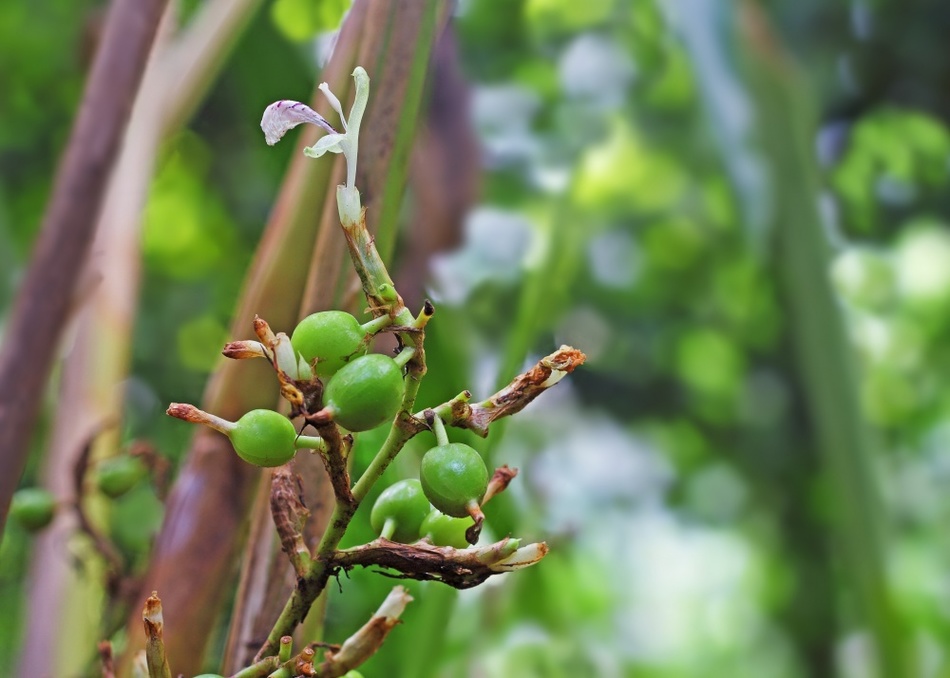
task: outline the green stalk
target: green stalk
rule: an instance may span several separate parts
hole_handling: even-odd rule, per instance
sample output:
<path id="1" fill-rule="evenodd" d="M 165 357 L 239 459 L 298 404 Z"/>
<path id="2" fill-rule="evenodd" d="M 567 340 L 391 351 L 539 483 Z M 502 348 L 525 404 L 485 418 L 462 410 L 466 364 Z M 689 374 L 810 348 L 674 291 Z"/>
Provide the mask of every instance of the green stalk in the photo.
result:
<path id="1" fill-rule="evenodd" d="M 721 53 L 729 53 L 724 44 L 738 43 L 746 78 L 745 85 L 755 124 L 755 140 L 761 147 L 774 239 L 775 262 L 788 304 L 790 333 L 812 427 L 834 497 L 833 526 L 845 581 L 853 592 L 858 624 L 866 625 L 873 637 L 881 676 L 914 676 L 904 630 L 891 599 L 886 573 L 882 502 L 872 469 L 875 444 L 863 419 L 856 389 L 854 354 L 829 279 L 829 252 L 825 220 L 820 210 L 821 184 L 812 149 L 817 119 L 805 87 L 777 47 L 776 37 L 770 33 L 767 19 L 756 4 L 744 2 L 736 18 L 727 2 L 698 13 L 705 17 L 726 15 L 739 20 L 740 35 L 718 36 L 716 21 L 693 18 L 683 21 L 687 43 L 694 48 L 696 61 L 710 62 L 708 48 L 722 40 Z M 703 93 L 714 117 L 723 115 L 708 78 Z M 731 154 L 732 144 L 722 150 Z"/>

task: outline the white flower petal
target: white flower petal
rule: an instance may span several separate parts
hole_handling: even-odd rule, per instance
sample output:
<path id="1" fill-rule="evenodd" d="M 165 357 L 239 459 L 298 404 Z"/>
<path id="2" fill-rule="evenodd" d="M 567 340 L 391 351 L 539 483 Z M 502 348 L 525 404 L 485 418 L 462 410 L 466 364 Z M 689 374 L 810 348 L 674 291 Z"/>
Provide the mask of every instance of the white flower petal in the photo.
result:
<path id="1" fill-rule="evenodd" d="M 347 124 L 340 101 L 332 92 L 326 82 L 324 82 L 319 85 L 318 89 L 324 94 L 334 111 L 336 111 L 340 118 L 345 131 L 347 127 Z"/>
<path id="2" fill-rule="evenodd" d="M 282 100 L 269 105 L 265 110 L 261 122 L 261 127 L 265 135 L 267 145 L 273 145 L 282 138 L 287 131 L 303 123 L 316 124 L 331 133 L 336 133 L 333 127 L 321 116 L 308 106 L 300 102 L 289 100 Z"/>
<path id="3" fill-rule="evenodd" d="M 343 143 L 346 139 L 346 135 L 342 134 L 331 134 L 319 139 L 313 146 L 304 148 L 304 154 L 313 158 L 318 158 L 328 152 L 339 153 L 343 151 Z"/>

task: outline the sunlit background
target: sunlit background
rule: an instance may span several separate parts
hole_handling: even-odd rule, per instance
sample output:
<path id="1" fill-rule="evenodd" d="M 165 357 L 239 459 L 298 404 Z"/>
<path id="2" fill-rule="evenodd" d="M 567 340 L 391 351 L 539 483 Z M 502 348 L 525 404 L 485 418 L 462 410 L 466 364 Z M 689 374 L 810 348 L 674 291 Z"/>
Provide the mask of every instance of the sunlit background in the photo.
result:
<path id="1" fill-rule="evenodd" d="M 455 595 L 433 584 L 412 587 L 416 601 L 364 674 L 375 676 L 741 678 L 950 676 L 950 541 L 945 537 L 950 510 L 950 349 L 950 61 L 945 57 L 950 5 L 934 0 L 791 1 L 653 0 L 461 0 L 438 52 L 445 72 L 424 115 L 452 130 L 420 139 L 413 162 L 439 154 L 461 170 L 455 186 L 471 203 L 436 236 L 413 226 L 428 204 L 424 171 L 410 179 L 394 269 L 415 302 L 427 295 L 439 309 L 430 331 L 430 371 L 419 402 L 436 403 L 468 387 L 481 397 L 562 342 L 584 349 L 588 364 L 480 444 L 492 462 L 522 469 L 505 499 L 488 512 L 490 535 L 546 539 L 553 550 L 539 566 Z M 264 106 L 280 97 L 307 100 L 331 49 L 345 0 L 278 0 L 261 5 L 190 123 L 162 147 L 143 218 L 143 279 L 125 398 L 124 438 L 149 438 L 177 465 L 193 431 L 162 414 L 170 401 L 197 402 L 219 356 L 246 270 L 295 146 L 267 147 L 257 126 Z M 60 151 L 69 133 L 102 4 L 88 0 L 5 3 L 0 14 L 0 323 L 26 266 Z M 0 666 L 14 665 L 26 608 L 31 539 L 11 527 L 0 548 Z M 111 516 L 114 539 L 132 562 L 144 563 L 163 508 L 150 488 L 142 487 L 119 501 Z M 327 637 L 338 641 L 364 621 L 393 582 L 372 572 L 353 572 L 330 596 Z M 844 382 L 821 369 L 822 352 L 837 356 L 839 326 L 846 330 Z M 419 439 L 385 477 L 411 475 L 430 441 Z M 834 449 L 836 426 L 859 428 L 869 443 L 856 449 Z M 44 443 L 38 434 L 24 486 L 40 482 Z M 348 544 L 372 539 L 367 519 L 359 518 Z M 357 449 L 356 466 L 367 463 L 375 434 L 366 434 Z M 798 243 L 817 237 L 823 246 L 798 255 Z M 828 280 L 834 295 L 831 314 L 821 311 Z M 217 628 L 208 667 L 225 642 Z"/>

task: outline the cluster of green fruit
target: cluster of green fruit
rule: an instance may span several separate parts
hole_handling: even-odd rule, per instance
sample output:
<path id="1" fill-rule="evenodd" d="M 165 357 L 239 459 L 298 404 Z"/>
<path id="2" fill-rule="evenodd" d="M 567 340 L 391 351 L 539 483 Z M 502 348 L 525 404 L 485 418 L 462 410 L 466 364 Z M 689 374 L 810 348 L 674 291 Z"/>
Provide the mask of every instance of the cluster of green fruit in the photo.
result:
<path id="1" fill-rule="evenodd" d="M 128 492 L 148 475 L 148 469 L 145 463 L 138 457 L 123 454 L 103 461 L 97 465 L 95 475 L 96 486 L 100 492 L 110 498 L 117 498 Z M 52 493 L 45 489 L 33 487 L 20 489 L 13 495 L 9 513 L 10 517 L 28 531 L 33 532 L 43 529 L 52 521 L 57 509 L 57 502 Z"/>
<path id="2" fill-rule="evenodd" d="M 391 322 L 387 315 L 361 325 L 352 314 L 340 311 L 323 311 L 304 318 L 293 331 L 290 341 L 295 351 L 312 376 L 324 381 L 323 398 L 324 409 L 334 422 L 352 432 L 369 430 L 393 418 L 399 408 L 403 393 L 403 367 L 408 357 L 399 356 L 395 359 L 385 355 L 368 353 L 369 345 L 374 334 Z M 293 425 L 287 418 L 272 410 L 259 409 L 250 411 L 221 431 L 229 436 L 238 455 L 247 462 L 264 467 L 280 466 L 291 460 L 299 448 L 316 445 L 315 439 L 298 435 Z"/>
<path id="3" fill-rule="evenodd" d="M 480 525 L 481 517 L 480 503 L 486 492 L 489 478 L 487 468 L 478 453 L 468 445 L 444 442 L 428 451 L 422 461 L 419 480 L 409 479 L 398 481 L 382 492 L 372 508 L 371 524 L 375 532 L 381 537 L 402 543 L 410 543 L 425 537 L 438 546 L 466 547 L 477 540 L 477 530 L 472 531 L 473 525 Z M 439 430 L 444 437 L 444 428 Z"/>

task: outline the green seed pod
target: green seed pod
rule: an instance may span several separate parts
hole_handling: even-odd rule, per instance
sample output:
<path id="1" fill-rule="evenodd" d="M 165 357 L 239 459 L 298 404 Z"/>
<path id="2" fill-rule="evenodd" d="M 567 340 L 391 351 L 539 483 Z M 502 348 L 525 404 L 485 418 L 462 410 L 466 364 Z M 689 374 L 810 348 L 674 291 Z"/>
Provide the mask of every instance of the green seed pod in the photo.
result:
<path id="1" fill-rule="evenodd" d="M 262 467 L 273 467 L 283 465 L 292 459 L 296 453 L 295 444 L 297 433 L 290 420 L 274 411 L 265 409 L 256 409 L 245 414 L 236 422 L 234 427 L 228 434 L 238 455 L 247 462 Z"/>
<path id="2" fill-rule="evenodd" d="M 395 483 L 384 490 L 380 495 L 373 506 L 370 519 L 373 530 L 380 536 L 401 543 L 410 543 L 420 539 L 420 525 L 432 509 L 419 481 L 414 479 L 407 479 Z"/>
<path id="3" fill-rule="evenodd" d="M 470 446 L 459 443 L 448 443 L 430 449 L 423 458 L 420 471 L 421 484 L 428 499 L 439 511 L 453 517 L 460 518 L 471 515 L 485 493 L 488 482 L 488 471 L 479 454 Z"/>
<path id="4" fill-rule="evenodd" d="M 25 488 L 16 492 L 12 497 L 9 512 L 10 517 L 20 523 L 26 530 L 33 532 L 43 529 L 52 521 L 56 510 L 56 500 L 50 492 L 41 488 Z"/>
<path id="5" fill-rule="evenodd" d="M 96 467 L 96 481 L 98 489 L 109 498 L 116 498 L 122 496 L 138 484 L 148 473 L 148 469 L 143 461 L 139 458 L 126 455 L 122 455 L 105 460 Z"/>
<path id="6" fill-rule="evenodd" d="M 466 536 L 466 531 L 474 524 L 471 518 L 454 518 L 446 515 L 434 508 L 423 521 L 419 529 L 420 536 L 428 538 L 435 546 L 451 546 L 457 548 L 465 548 L 469 546 Z"/>
<path id="7" fill-rule="evenodd" d="M 316 360 L 315 374 L 324 380 L 330 377 L 351 360 L 366 353 L 368 349 L 367 334 L 353 315 L 342 311 L 323 311 L 308 316 L 301 321 L 294 330 L 291 337 L 291 344 L 308 364 Z"/>
<path id="8" fill-rule="evenodd" d="M 370 354 L 355 359 L 343 367 L 327 382 L 324 394 L 324 405 L 332 412 L 334 421 L 350 431 L 358 432 L 371 429 L 391 419 L 398 410 L 401 403 L 404 388 L 402 371 L 392 358 L 378 354 Z"/>

